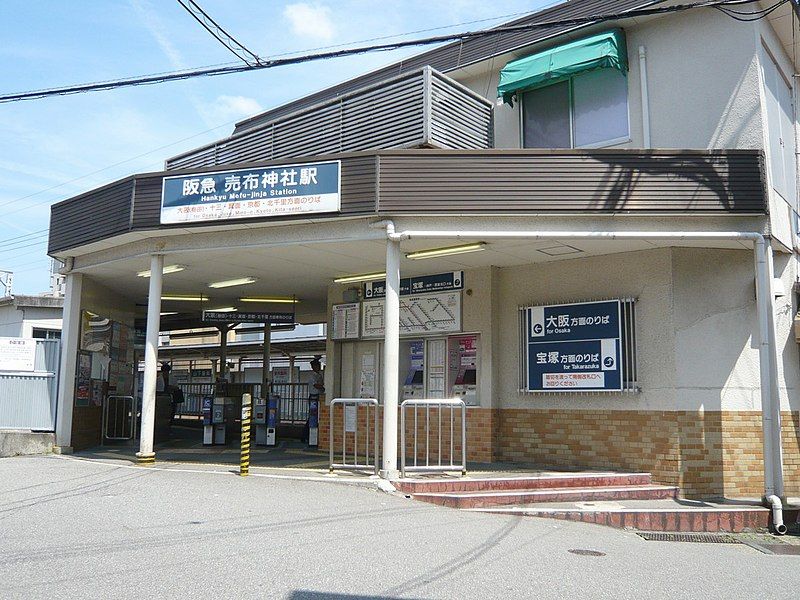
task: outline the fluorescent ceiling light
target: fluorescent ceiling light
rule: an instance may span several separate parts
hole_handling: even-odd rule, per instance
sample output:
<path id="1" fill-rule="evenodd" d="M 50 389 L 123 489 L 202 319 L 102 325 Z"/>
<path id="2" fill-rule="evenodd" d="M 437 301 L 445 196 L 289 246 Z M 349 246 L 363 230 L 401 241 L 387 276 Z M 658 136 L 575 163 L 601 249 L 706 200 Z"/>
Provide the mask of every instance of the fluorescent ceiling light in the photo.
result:
<path id="1" fill-rule="evenodd" d="M 206 312 L 220 312 L 224 313 L 229 312 L 236 312 L 238 308 L 232 307 L 222 307 L 220 308 L 206 309 L 205 313 Z"/>
<path id="2" fill-rule="evenodd" d="M 182 265 L 174 264 L 176 265 L 168 265 L 163 267 L 162 272 L 163 274 L 167 274 L 174 273 L 182 271 L 186 269 L 186 267 Z M 152 271 L 148 270 L 137 272 L 137 277 L 143 277 L 148 278 L 151 276 L 151 272 Z"/>
<path id="3" fill-rule="evenodd" d="M 162 295 L 161 299 L 165 301 L 191 301 L 200 302 L 207 301 L 208 297 L 203 295 L 197 294 L 193 294 L 175 295 L 170 294 L 166 295 Z"/>
<path id="4" fill-rule="evenodd" d="M 209 288 L 223 288 L 236 286 L 255 283 L 258 279 L 254 277 L 243 277 L 235 279 L 216 282 L 207 284 Z"/>
<path id="5" fill-rule="evenodd" d="M 268 303 L 291 304 L 295 304 L 300 302 L 300 299 L 293 297 L 269 296 L 264 296 L 260 297 L 243 297 L 239 298 L 239 302 L 260 303 Z"/>
<path id="6" fill-rule="evenodd" d="M 375 280 L 385 279 L 387 273 L 383 272 L 376 272 L 378 273 L 373 273 L 356 275 L 352 275 L 335 278 L 334 281 L 336 283 L 348 283 L 368 281 Z"/>
<path id="7" fill-rule="evenodd" d="M 160 316 L 171 316 L 179 314 L 178 312 L 162 312 L 161 311 Z"/>
<path id="8" fill-rule="evenodd" d="M 467 253 L 476 252 L 484 250 L 486 245 L 484 241 L 470 244 L 425 250 L 413 252 L 406 254 L 406 258 L 411 259 L 421 259 L 439 257 Z"/>

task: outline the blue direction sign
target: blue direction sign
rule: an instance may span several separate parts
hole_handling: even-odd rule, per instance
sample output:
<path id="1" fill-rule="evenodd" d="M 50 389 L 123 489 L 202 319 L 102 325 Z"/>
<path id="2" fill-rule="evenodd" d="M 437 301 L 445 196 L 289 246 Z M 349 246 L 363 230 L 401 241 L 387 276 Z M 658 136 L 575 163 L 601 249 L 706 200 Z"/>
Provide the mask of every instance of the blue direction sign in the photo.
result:
<path id="1" fill-rule="evenodd" d="M 532 307 L 525 308 L 526 342 L 526 390 L 531 391 L 610 391 L 622 389 L 621 352 L 621 304 L 619 300 Z"/>
<path id="2" fill-rule="evenodd" d="M 331 212 L 340 211 L 340 161 L 295 164 L 165 177 L 162 184 L 161 223 L 166 224 L 266 217 L 296 214 Z"/>
<path id="3" fill-rule="evenodd" d="M 400 279 L 400 295 L 406 295 L 463 289 L 464 285 L 464 275 L 463 271 L 456 271 L 416 277 L 404 278 Z M 366 282 L 364 296 L 367 299 L 372 299 L 385 297 L 385 292 L 386 286 L 385 281 Z"/>
<path id="4" fill-rule="evenodd" d="M 243 312 L 211 311 L 206 311 L 203 311 L 203 321 L 211 323 L 259 323 L 282 324 L 294 324 L 295 320 L 295 312 Z"/>

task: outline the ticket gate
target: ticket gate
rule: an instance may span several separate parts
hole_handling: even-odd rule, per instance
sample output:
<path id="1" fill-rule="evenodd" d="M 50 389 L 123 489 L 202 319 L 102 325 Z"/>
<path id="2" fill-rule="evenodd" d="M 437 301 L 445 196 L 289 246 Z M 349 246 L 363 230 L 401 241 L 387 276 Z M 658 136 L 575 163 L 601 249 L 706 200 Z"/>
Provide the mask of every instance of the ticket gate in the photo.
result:
<path id="1" fill-rule="evenodd" d="M 261 398 L 256 398 L 255 401 L 253 415 L 253 422 L 255 429 L 255 445 L 276 446 L 276 435 L 280 397 L 275 394 L 271 394 L 268 402 Z"/>
<path id="2" fill-rule="evenodd" d="M 215 397 L 207 396 L 203 398 L 202 406 L 203 416 L 203 445 L 226 445 L 228 436 L 228 429 L 234 428 L 235 418 L 235 406 L 232 398 L 219 396 Z"/>

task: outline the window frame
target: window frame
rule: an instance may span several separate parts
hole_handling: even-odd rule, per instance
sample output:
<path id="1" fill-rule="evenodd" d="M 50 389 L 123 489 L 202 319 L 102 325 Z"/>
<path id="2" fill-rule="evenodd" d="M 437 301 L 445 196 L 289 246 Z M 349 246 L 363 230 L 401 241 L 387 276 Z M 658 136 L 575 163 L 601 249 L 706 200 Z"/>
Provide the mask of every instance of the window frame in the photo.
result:
<path id="1" fill-rule="evenodd" d="M 593 149 L 610 147 L 631 142 L 632 140 L 631 130 L 630 95 L 630 88 L 628 84 L 628 76 L 624 75 L 626 83 L 626 123 L 628 132 L 627 135 L 601 141 L 591 144 L 575 146 L 574 119 L 574 87 L 573 80 L 584 73 L 571 76 L 565 81 L 568 83 L 569 111 L 569 127 L 570 147 L 567 149 Z M 521 149 L 528 149 L 525 145 L 525 122 L 524 113 L 525 109 L 524 96 L 524 91 L 518 103 L 519 107 L 518 113 L 519 127 L 519 141 Z"/>

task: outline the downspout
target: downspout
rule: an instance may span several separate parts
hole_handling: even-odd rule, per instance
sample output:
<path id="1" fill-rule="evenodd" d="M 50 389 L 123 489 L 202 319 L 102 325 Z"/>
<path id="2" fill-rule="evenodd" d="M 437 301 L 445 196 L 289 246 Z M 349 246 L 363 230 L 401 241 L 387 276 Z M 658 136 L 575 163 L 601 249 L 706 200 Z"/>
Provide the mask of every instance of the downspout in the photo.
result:
<path id="1" fill-rule="evenodd" d="M 646 50 L 645 46 L 639 46 L 639 62 L 640 80 L 641 102 L 642 120 L 643 142 L 643 146 L 647 149 L 651 148 L 651 133 L 650 126 L 649 99 L 647 75 Z"/>
<path id="2" fill-rule="evenodd" d="M 774 440 L 780 440 L 780 406 L 777 394 L 777 377 L 776 358 L 771 356 L 775 351 L 773 330 L 771 331 L 773 319 L 772 275 L 769 270 L 770 264 L 768 251 L 769 243 L 761 233 L 728 231 L 711 232 L 675 231 L 626 231 L 622 232 L 602 231 L 486 231 L 408 230 L 396 232 L 393 221 L 384 221 L 379 224 L 386 227 L 387 236 L 390 240 L 399 241 L 416 238 L 517 239 L 575 239 L 700 241 L 723 240 L 752 241 L 754 245 L 755 278 L 759 327 L 759 343 L 758 347 L 761 381 L 762 426 L 764 433 L 763 451 L 764 463 L 764 495 L 762 499 L 766 504 L 771 496 L 783 496 L 783 467 L 779 451 L 775 453 Z"/>
<path id="3" fill-rule="evenodd" d="M 776 534 L 781 536 L 786 534 L 787 528 L 783 521 L 782 512 L 782 503 L 780 498 L 775 495 L 770 495 L 765 499 L 772 511 L 772 519 L 773 529 Z"/>

